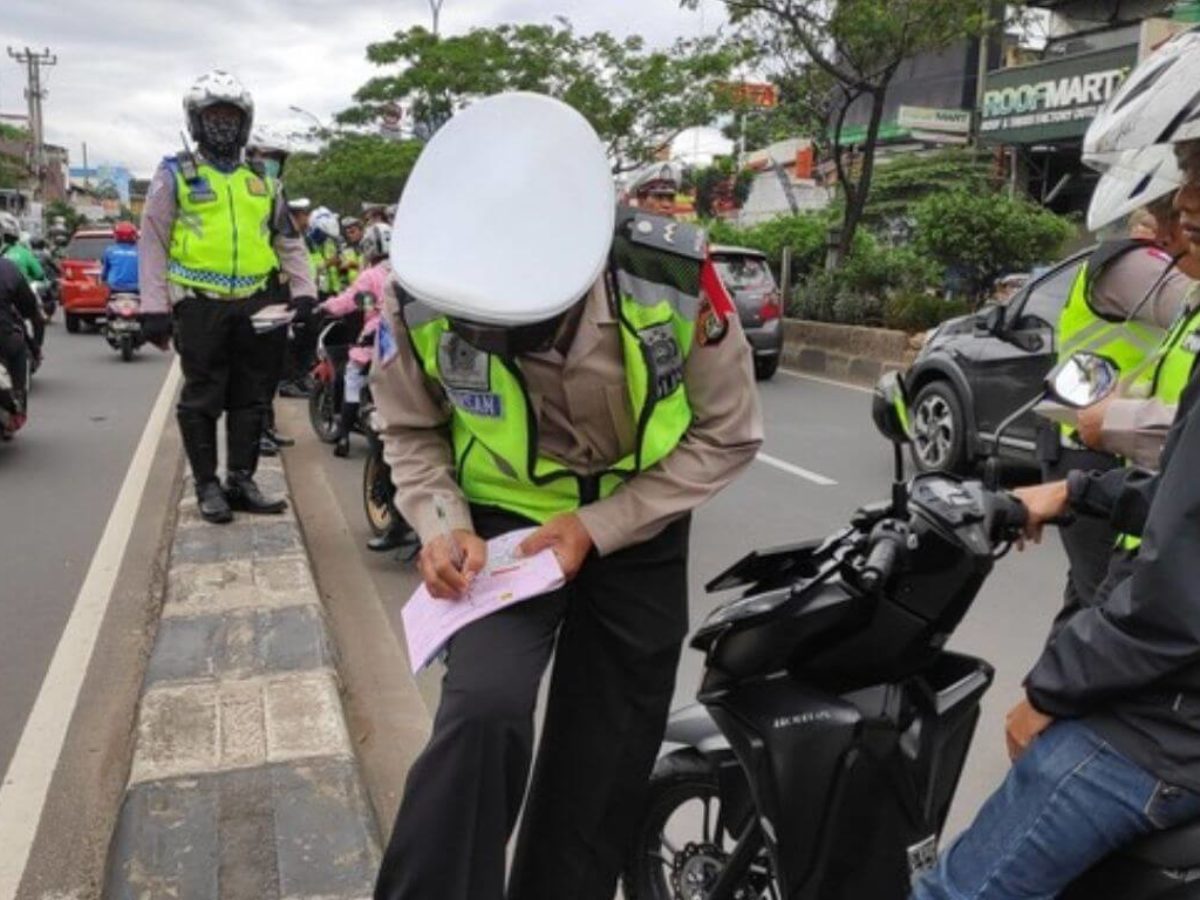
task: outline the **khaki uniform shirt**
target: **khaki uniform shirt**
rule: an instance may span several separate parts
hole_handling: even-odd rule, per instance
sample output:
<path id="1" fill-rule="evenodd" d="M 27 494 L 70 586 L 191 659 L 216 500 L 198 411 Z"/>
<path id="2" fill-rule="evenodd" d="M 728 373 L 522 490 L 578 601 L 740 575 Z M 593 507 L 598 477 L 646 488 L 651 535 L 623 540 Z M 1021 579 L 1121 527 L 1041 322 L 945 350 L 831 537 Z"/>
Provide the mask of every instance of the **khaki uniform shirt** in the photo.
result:
<path id="1" fill-rule="evenodd" d="M 684 380 L 694 420 L 678 446 L 664 459 L 633 477 L 610 496 L 581 508 L 577 513 L 601 555 L 651 539 L 670 523 L 717 493 L 753 460 L 762 441 L 762 421 L 750 350 L 735 313 L 730 314 L 728 331 L 719 342 L 703 345 L 697 340 L 684 366 Z M 602 470 L 635 450 L 636 428 L 629 399 L 619 329 L 603 282 L 598 282 L 583 302 L 573 337 L 565 347 L 518 358 L 537 420 L 540 452 L 585 475 Z M 383 427 L 384 454 L 397 489 L 396 505 L 425 543 L 440 532 L 433 499 L 440 494 L 451 528 L 471 529 L 470 509 L 456 481 L 449 427 L 451 408 L 440 386 L 426 377 L 403 330 L 394 289 L 387 290 L 385 311 L 396 332 L 397 355 L 386 365 L 377 363 L 372 374 L 374 398 Z"/>

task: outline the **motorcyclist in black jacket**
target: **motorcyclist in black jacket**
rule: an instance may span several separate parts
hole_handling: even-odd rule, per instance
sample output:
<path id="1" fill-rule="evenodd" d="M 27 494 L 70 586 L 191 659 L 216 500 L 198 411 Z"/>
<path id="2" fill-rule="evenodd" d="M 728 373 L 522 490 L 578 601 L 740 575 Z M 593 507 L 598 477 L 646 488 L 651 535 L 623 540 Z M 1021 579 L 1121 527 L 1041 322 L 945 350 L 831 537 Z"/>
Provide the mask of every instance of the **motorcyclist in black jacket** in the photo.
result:
<path id="1" fill-rule="evenodd" d="M 27 387 L 26 374 L 29 353 L 39 359 L 44 335 L 44 325 L 37 299 L 18 267 L 8 259 L 0 258 L 0 358 L 12 377 L 15 395 L 23 407 Z M 27 332 L 26 323 L 30 326 Z"/>

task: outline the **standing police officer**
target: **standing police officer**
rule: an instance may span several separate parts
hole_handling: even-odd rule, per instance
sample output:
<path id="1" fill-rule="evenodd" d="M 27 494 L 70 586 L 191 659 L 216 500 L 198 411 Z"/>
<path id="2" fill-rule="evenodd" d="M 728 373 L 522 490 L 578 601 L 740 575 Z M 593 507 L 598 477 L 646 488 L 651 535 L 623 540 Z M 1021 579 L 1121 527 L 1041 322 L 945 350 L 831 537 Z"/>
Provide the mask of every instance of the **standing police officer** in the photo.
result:
<path id="1" fill-rule="evenodd" d="M 201 77 L 183 99 L 189 132 L 198 147 L 164 159 L 152 181 L 143 215 L 140 254 L 141 300 L 147 338 L 166 348 L 172 316 L 185 380 L 176 414 L 194 478 L 201 516 L 213 523 L 229 522 L 234 509 L 257 513 L 282 513 L 286 502 L 264 498 L 254 480 L 264 416 L 264 400 L 274 388 L 275 354 L 271 337 L 258 334 L 251 316 L 270 304 L 288 300 L 311 307 L 314 290 L 303 242 L 295 230 L 276 180 L 253 170 L 241 160 L 254 118 L 252 98 L 234 77 L 217 69 Z M 217 419 L 226 412 L 227 476 L 223 491 L 217 477 Z M 287 277 L 287 290 L 280 288 L 279 269 Z"/>
<path id="2" fill-rule="evenodd" d="M 412 768 L 375 895 L 390 900 L 499 900 L 505 893 L 505 846 L 520 813 L 533 753 L 533 714 L 540 681 L 553 651 L 555 660 L 542 738 L 508 888 L 511 900 L 610 900 L 663 734 L 686 624 L 689 514 L 751 463 L 763 436 L 749 348 L 707 256 L 704 234 L 693 227 L 629 210 L 614 218 L 615 190 L 600 140 L 579 113 L 553 99 L 521 92 L 484 99 L 450 120 L 428 144 L 405 188 L 393 231 L 392 252 L 399 297 L 388 298 L 379 329 L 375 396 L 400 510 L 423 540 L 419 571 L 433 595 L 458 599 L 486 563 L 487 539 L 522 527 L 539 526 L 520 546 L 524 554 L 553 549 L 567 581 L 562 589 L 515 605 L 466 626 L 452 638 L 441 700 L 428 746 Z"/>

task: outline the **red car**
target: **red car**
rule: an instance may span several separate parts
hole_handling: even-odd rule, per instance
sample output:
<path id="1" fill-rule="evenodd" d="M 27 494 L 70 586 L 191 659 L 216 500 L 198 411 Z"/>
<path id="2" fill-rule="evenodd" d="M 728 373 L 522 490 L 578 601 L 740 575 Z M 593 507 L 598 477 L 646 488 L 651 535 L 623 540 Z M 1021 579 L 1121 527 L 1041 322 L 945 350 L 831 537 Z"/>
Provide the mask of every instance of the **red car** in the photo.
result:
<path id="1" fill-rule="evenodd" d="M 94 325 L 97 320 L 104 317 L 109 291 L 100 278 L 103 251 L 114 241 L 112 229 L 108 227 L 88 227 L 76 231 L 66 248 L 60 264 L 60 293 L 67 332 L 77 333 L 85 322 Z"/>

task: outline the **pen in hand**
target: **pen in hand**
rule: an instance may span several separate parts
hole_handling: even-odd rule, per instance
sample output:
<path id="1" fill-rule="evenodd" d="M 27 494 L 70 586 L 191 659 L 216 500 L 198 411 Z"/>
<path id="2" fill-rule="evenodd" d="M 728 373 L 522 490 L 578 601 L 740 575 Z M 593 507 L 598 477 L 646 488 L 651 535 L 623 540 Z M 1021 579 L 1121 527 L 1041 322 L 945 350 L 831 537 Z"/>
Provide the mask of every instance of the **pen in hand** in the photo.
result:
<path id="1" fill-rule="evenodd" d="M 448 517 L 440 497 L 434 497 L 435 512 L 441 532 L 448 545 L 452 563 L 455 569 L 462 572 L 465 560 L 462 549 L 449 525 Z"/>

